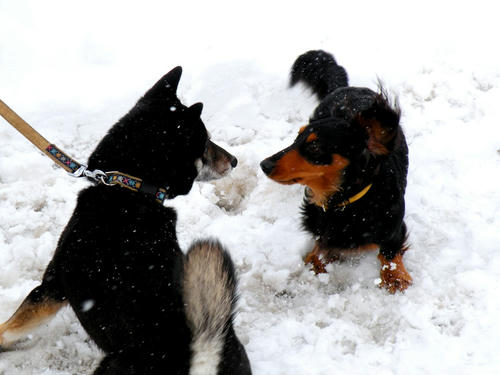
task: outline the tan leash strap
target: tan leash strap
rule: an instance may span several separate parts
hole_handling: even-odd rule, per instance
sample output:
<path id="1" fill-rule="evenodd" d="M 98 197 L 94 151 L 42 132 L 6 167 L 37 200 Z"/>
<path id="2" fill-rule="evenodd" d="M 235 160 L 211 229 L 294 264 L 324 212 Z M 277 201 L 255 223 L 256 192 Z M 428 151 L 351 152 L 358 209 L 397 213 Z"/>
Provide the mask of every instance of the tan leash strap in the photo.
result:
<path id="1" fill-rule="evenodd" d="M 60 166 L 68 172 L 73 173 L 77 171 L 82 165 L 69 157 L 64 152 L 54 145 L 49 142 L 18 115 L 0 99 L 0 115 L 24 136 L 33 144 Z"/>
<path id="2" fill-rule="evenodd" d="M 44 152 L 50 143 L 19 116 L 9 107 L 0 99 L 0 113 L 2 116 L 7 121 L 22 134 L 36 146 Z"/>

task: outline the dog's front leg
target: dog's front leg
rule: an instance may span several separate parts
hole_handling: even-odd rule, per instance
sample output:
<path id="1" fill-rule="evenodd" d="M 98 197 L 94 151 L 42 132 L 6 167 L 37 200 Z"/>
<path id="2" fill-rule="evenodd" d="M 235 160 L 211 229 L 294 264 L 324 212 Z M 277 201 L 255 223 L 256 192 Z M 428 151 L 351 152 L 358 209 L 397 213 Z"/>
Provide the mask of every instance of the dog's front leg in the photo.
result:
<path id="1" fill-rule="evenodd" d="M 399 254 L 395 255 L 392 259 L 388 259 L 381 253 L 379 253 L 378 258 L 381 264 L 381 268 L 380 272 L 381 282 L 380 286 L 386 288 L 389 292 L 393 294 L 398 290 L 402 292 L 408 288 L 413 283 L 412 278 L 406 269 L 404 265 L 402 260 L 403 254 Z"/>
<path id="2" fill-rule="evenodd" d="M 329 250 L 324 248 L 316 242 L 314 247 L 304 258 L 304 264 L 311 264 L 312 266 L 311 270 L 315 272 L 315 274 L 323 273 L 327 273 L 326 266 L 328 264 L 339 260 L 339 257 L 331 253 L 334 253 Z"/>
<path id="3" fill-rule="evenodd" d="M 53 317 L 61 308 L 67 304 L 66 299 L 59 296 L 55 292 L 50 283 L 43 282 L 41 285 L 32 290 L 9 320 L 0 325 L 0 348 L 7 348 L 20 339 L 28 335 L 33 330 Z"/>
<path id="4" fill-rule="evenodd" d="M 367 252 L 375 250 L 379 248 L 379 245 L 372 243 L 348 249 L 340 249 L 324 248 L 317 241 L 314 247 L 305 257 L 304 260 L 305 264 L 312 264 L 312 269 L 316 274 L 321 273 L 327 273 L 326 268 L 327 264 L 346 260 L 355 256 L 359 256 Z"/>

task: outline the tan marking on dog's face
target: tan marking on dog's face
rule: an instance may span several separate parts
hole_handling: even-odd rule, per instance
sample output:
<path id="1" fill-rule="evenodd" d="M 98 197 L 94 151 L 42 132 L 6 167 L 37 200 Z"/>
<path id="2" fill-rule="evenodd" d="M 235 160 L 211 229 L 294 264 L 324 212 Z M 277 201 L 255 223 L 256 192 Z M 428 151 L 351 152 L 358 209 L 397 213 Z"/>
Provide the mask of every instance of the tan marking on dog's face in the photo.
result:
<path id="1" fill-rule="evenodd" d="M 307 137 L 306 142 L 307 143 L 308 143 L 318 139 L 318 137 L 316 133 L 312 133 Z"/>
<path id="2" fill-rule="evenodd" d="M 300 134 L 306 129 L 308 125 L 305 125 L 300 128 L 298 133 Z"/>
<path id="3" fill-rule="evenodd" d="M 302 157 L 297 150 L 291 150 L 279 159 L 269 177 L 275 181 L 282 184 L 293 184 L 297 183 L 308 186 L 312 192 L 311 202 L 320 205 L 332 194 L 339 190 L 342 182 L 342 171 L 349 165 L 349 160 L 335 153 L 332 157 L 332 163 L 327 165 L 316 165 L 312 164 Z"/>

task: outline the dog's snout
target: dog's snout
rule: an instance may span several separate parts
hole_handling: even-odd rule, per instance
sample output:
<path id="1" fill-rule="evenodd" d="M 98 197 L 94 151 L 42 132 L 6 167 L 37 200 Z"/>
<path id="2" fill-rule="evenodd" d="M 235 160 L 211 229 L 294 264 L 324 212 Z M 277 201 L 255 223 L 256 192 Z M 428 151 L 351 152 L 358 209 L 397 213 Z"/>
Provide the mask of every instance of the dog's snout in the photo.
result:
<path id="1" fill-rule="evenodd" d="M 206 148 L 204 152 L 201 167 L 198 172 L 197 181 L 208 181 L 226 176 L 233 169 L 237 166 L 238 162 L 237 158 L 218 145 L 209 140 Z"/>
<path id="2" fill-rule="evenodd" d="M 264 160 L 260 163 L 261 168 L 266 175 L 269 175 L 273 170 L 275 166 L 275 162 L 271 160 L 269 158 Z"/>
<path id="3" fill-rule="evenodd" d="M 237 158 L 233 156 L 231 156 L 231 158 L 230 163 L 232 168 L 235 168 L 237 166 L 238 162 Z"/>

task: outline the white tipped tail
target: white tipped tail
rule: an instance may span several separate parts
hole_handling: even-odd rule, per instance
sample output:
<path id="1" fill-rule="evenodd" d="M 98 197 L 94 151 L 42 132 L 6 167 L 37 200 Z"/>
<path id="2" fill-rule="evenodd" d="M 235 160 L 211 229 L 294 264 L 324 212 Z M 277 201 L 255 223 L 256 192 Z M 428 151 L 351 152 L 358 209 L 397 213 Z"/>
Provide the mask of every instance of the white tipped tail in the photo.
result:
<path id="1" fill-rule="evenodd" d="M 236 299 L 236 281 L 234 273 L 234 267 L 228 254 L 219 242 L 212 240 L 195 242 L 188 251 L 184 268 L 184 282 L 183 291 L 187 320 L 193 334 L 191 346 L 192 352 L 190 375 L 216 375 L 221 358 L 227 329 L 232 320 L 234 306 Z"/>

